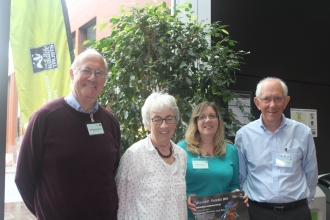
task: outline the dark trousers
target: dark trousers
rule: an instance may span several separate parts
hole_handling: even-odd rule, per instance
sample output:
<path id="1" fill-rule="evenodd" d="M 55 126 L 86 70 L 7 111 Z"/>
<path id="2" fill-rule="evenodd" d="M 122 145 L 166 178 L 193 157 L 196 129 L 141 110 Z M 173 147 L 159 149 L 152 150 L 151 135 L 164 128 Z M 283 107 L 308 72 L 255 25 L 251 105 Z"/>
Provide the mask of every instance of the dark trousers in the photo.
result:
<path id="1" fill-rule="evenodd" d="M 272 210 L 265 208 L 259 206 L 259 205 L 249 202 L 249 209 L 248 207 L 249 212 L 249 216 L 250 220 L 312 220 L 310 210 L 307 204 L 285 212 L 281 213 L 277 213 Z"/>

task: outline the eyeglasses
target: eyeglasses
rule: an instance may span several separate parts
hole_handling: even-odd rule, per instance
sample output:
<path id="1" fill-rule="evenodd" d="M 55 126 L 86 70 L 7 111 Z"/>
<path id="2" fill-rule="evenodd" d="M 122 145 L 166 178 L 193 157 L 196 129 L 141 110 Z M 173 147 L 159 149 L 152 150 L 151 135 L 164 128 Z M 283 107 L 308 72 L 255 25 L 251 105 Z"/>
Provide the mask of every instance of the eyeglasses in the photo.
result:
<path id="1" fill-rule="evenodd" d="M 211 120 L 219 118 L 218 117 L 218 115 L 216 114 L 212 114 L 208 115 L 203 115 L 197 116 L 198 120 L 202 121 L 203 119 L 205 121 L 208 117 L 210 121 Z"/>
<path id="2" fill-rule="evenodd" d="M 275 96 L 277 97 L 270 98 L 272 97 L 268 97 L 260 98 L 258 97 L 259 100 L 266 104 L 270 104 L 273 100 L 275 102 L 273 103 L 279 104 L 283 102 L 284 99 L 285 101 L 285 97 Z"/>
<path id="3" fill-rule="evenodd" d="M 158 117 L 155 117 L 151 119 L 153 123 L 153 124 L 157 125 L 161 125 L 165 120 L 166 124 L 173 124 L 175 122 L 176 118 L 175 116 L 167 116 L 166 118 L 162 118 L 157 116 Z"/>
<path id="4" fill-rule="evenodd" d="M 86 77 L 90 77 L 93 72 L 95 77 L 95 78 L 102 79 L 104 79 L 106 77 L 106 73 L 104 71 L 100 70 L 97 70 L 99 69 L 93 71 L 92 69 L 88 68 L 77 68 L 77 70 L 79 70 L 81 74 L 82 75 Z"/>

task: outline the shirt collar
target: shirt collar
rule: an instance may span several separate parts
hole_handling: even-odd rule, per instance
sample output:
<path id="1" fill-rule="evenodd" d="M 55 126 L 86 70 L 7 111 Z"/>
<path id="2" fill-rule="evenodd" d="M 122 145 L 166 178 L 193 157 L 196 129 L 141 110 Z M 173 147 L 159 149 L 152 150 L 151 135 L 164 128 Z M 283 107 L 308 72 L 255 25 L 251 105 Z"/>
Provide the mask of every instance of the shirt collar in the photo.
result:
<path id="1" fill-rule="evenodd" d="M 80 112 L 84 113 L 84 111 L 79 103 L 71 91 L 69 94 L 69 95 L 64 98 L 64 99 L 68 105 L 69 105 L 76 110 Z M 87 113 L 95 113 L 98 109 L 98 101 L 96 101 L 93 108 Z"/>
<path id="2" fill-rule="evenodd" d="M 275 133 L 280 130 L 284 128 L 287 124 L 287 120 L 283 113 L 282 114 L 282 118 L 280 127 L 279 127 Z M 259 123 L 259 125 L 264 131 L 268 131 L 264 125 L 262 119 L 262 114 L 261 114 L 259 119 L 260 119 L 258 123 Z"/>

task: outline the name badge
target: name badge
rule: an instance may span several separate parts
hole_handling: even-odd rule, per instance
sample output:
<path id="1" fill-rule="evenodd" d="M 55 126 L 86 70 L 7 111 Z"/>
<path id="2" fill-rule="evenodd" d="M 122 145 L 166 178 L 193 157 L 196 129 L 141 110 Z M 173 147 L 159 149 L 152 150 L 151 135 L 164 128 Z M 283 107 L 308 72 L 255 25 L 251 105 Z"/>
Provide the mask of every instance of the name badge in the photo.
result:
<path id="1" fill-rule="evenodd" d="M 104 131 L 101 123 L 97 122 L 98 123 L 88 123 L 86 124 L 87 126 L 88 131 L 90 136 L 104 134 Z"/>
<path id="2" fill-rule="evenodd" d="M 193 169 L 206 169 L 210 168 L 208 166 L 208 162 L 205 158 L 201 158 L 197 159 L 198 158 L 193 158 L 192 161 Z"/>
<path id="3" fill-rule="evenodd" d="M 290 169 L 293 165 L 293 158 L 285 157 L 287 156 L 277 155 L 276 158 L 276 164 L 274 165 L 281 167 L 290 167 Z"/>

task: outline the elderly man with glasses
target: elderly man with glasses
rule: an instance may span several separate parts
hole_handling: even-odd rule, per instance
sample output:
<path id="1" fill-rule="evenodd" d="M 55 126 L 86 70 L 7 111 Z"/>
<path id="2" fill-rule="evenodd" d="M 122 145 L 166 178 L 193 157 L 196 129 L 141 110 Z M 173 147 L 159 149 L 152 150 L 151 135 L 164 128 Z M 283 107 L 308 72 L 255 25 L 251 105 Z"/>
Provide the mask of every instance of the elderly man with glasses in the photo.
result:
<path id="1" fill-rule="evenodd" d="M 258 120 L 251 122 L 243 127 L 237 132 L 235 140 L 235 147 L 237 148 L 239 157 L 239 168 L 240 183 L 243 189 L 249 196 L 249 214 L 251 220 L 311 220 L 311 214 L 308 206 L 316 192 L 318 172 L 315 146 L 311 131 L 309 127 L 303 124 L 285 117 L 283 112 L 290 100 L 286 84 L 278 78 L 269 77 L 262 80 L 258 83 L 254 100 L 255 104 L 262 114 Z"/>
<path id="2" fill-rule="evenodd" d="M 117 220 L 118 198 L 115 177 L 120 158 L 120 133 L 119 122 L 111 112 L 99 105 L 97 99 L 103 89 L 108 76 L 108 70 L 106 61 L 98 52 L 92 49 L 88 49 L 76 57 L 70 69 L 70 76 L 72 84 L 72 92 L 66 97 L 59 98 L 48 103 L 35 112 L 31 118 L 22 142 L 18 160 L 15 181 L 19 191 L 28 209 L 39 219 L 100 219 Z"/>

